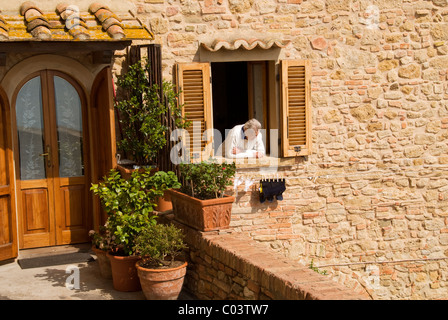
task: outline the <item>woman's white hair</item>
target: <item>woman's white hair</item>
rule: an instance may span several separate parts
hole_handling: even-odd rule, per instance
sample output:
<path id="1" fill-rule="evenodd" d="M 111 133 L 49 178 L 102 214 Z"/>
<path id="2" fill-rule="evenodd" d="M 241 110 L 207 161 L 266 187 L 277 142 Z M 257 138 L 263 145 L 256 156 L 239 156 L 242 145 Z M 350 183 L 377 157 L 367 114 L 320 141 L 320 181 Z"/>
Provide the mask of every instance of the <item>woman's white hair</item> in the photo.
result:
<path id="1" fill-rule="evenodd" d="M 261 123 L 256 119 L 254 118 L 249 120 L 243 125 L 244 130 L 252 129 L 253 130 L 256 132 L 261 129 Z"/>

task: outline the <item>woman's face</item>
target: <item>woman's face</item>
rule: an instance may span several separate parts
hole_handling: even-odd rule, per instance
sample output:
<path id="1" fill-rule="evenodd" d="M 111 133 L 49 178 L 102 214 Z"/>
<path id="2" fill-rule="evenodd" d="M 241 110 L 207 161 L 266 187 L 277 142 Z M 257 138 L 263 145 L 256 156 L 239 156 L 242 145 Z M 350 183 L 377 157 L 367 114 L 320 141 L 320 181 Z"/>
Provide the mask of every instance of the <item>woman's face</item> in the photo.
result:
<path id="1" fill-rule="evenodd" d="M 251 140 L 255 139 L 258 134 L 258 130 L 255 130 L 250 128 L 245 130 L 245 136 L 246 136 L 248 140 Z"/>

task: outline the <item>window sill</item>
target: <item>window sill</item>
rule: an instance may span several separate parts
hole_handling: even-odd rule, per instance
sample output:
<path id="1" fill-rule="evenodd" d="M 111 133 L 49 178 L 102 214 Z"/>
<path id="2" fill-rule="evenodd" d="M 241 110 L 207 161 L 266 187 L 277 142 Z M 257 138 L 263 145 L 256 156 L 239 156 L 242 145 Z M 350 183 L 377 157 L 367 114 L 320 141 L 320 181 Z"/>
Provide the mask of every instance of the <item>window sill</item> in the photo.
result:
<path id="1" fill-rule="evenodd" d="M 296 164 L 296 158 L 294 157 L 282 158 L 267 156 L 258 159 L 256 158 L 230 158 L 218 157 L 216 156 L 212 158 L 221 163 L 235 163 L 237 169 L 265 168 L 275 168 L 283 166 L 290 166 Z"/>

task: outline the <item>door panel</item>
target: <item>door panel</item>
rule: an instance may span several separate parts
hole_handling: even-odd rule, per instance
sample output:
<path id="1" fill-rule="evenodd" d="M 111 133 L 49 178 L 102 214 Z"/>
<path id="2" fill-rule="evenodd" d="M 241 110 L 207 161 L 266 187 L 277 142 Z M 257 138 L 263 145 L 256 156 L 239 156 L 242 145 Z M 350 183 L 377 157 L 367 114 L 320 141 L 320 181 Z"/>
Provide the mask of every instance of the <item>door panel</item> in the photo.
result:
<path id="1" fill-rule="evenodd" d="M 59 177 L 75 177 L 84 175 L 83 154 L 83 132 L 82 109 L 81 101 L 78 93 L 74 87 L 66 80 L 58 76 L 54 76 L 55 107 L 56 115 L 57 134 L 58 140 Z"/>
<path id="2" fill-rule="evenodd" d="M 65 227 L 78 228 L 82 228 L 85 223 L 85 217 L 83 213 L 85 208 L 85 201 L 84 197 L 85 189 L 83 185 L 78 186 L 62 187 L 61 191 L 63 195 L 63 203 L 65 214 Z"/>
<path id="3" fill-rule="evenodd" d="M 52 177 L 50 152 L 51 154 L 49 115 L 44 106 L 47 100 L 46 90 L 47 86 L 45 72 L 39 72 L 26 79 L 17 94 L 15 101 L 15 109 L 16 152 L 17 173 L 19 224 L 20 248 L 55 245 L 55 232 L 52 226 L 54 222 L 54 208 L 52 204 L 52 191 L 49 185 Z"/>
<path id="4" fill-rule="evenodd" d="M 88 241 L 88 231 L 90 227 L 89 212 L 87 204 L 89 180 L 85 178 L 86 168 L 84 161 L 88 145 L 83 143 L 86 139 L 85 120 L 85 105 L 81 88 L 65 75 L 55 71 L 45 70 L 30 77 L 19 90 L 16 99 L 16 123 L 18 151 L 16 155 L 20 163 L 17 174 L 19 188 L 19 213 L 21 224 L 22 248 L 64 244 Z M 72 235 L 72 229 L 77 231 Z"/>
<path id="5" fill-rule="evenodd" d="M 19 151 L 20 179 L 25 180 L 46 179 L 45 161 L 44 157 L 39 155 L 44 154 L 44 124 L 43 117 L 41 76 L 36 76 L 25 83 L 18 93 L 16 101 L 16 116 Z"/>
<path id="6" fill-rule="evenodd" d="M 114 105 L 113 99 L 114 93 L 112 73 L 110 67 L 106 67 L 99 72 L 92 86 L 92 92 L 90 98 L 92 102 L 91 108 L 89 108 L 90 123 L 91 129 L 90 135 L 91 149 L 91 157 L 92 163 L 91 170 L 93 179 L 92 183 L 98 183 L 104 176 L 108 174 L 109 170 L 116 167 L 116 137 L 115 128 Z M 91 200 L 94 204 L 93 208 L 95 215 L 95 230 L 99 225 L 103 225 L 107 219 L 107 215 L 100 204 L 98 197 L 96 197 Z"/>
<path id="7" fill-rule="evenodd" d="M 91 212 L 86 204 L 89 197 L 89 181 L 86 177 L 89 169 L 85 162 L 88 158 L 87 152 L 88 148 L 87 127 L 85 104 L 82 99 L 83 95 L 80 87 L 70 79 L 57 72 L 49 72 L 49 81 L 53 81 L 49 88 L 50 96 L 55 98 L 50 100 L 54 105 L 54 114 L 56 134 L 57 140 L 54 144 L 55 155 L 53 172 L 54 176 L 55 199 L 57 234 L 57 244 L 64 244 L 89 241 L 88 232 L 92 227 Z"/>
<path id="8" fill-rule="evenodd" d="M 15 216 L 15 202 L 14 181 L 13 160 L 10 117 L 10 108 L 8 100 L 2 88 L 0 88 L 0 261 L 16 257 L 18 252 L 17 247 L 17 229 Z"/>

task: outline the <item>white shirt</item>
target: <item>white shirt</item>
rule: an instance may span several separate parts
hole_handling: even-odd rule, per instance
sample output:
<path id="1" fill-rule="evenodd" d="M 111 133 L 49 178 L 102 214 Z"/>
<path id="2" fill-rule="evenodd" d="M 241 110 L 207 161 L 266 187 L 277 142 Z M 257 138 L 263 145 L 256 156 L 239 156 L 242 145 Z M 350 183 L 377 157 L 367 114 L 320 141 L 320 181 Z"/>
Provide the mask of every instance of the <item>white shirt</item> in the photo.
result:
<path id="1" fill-rule="evenodd" d="M 219 150 L 225 151 L 225 157 L 230 158 L 237 158 L 256 157 L 256 153 L 259 152 L 265 155 L 265 148 L 263 142 L 261 133 L 259 131 L 255 139 L 250 140 L 246 139 L 244 133 L 243 129 L 243 125 L 238 125 L 230 130 L 223 144 Z M 238 148 L 241 152 L 237 154 L 233 154 L 231 150 L 235 147 Z"/>

